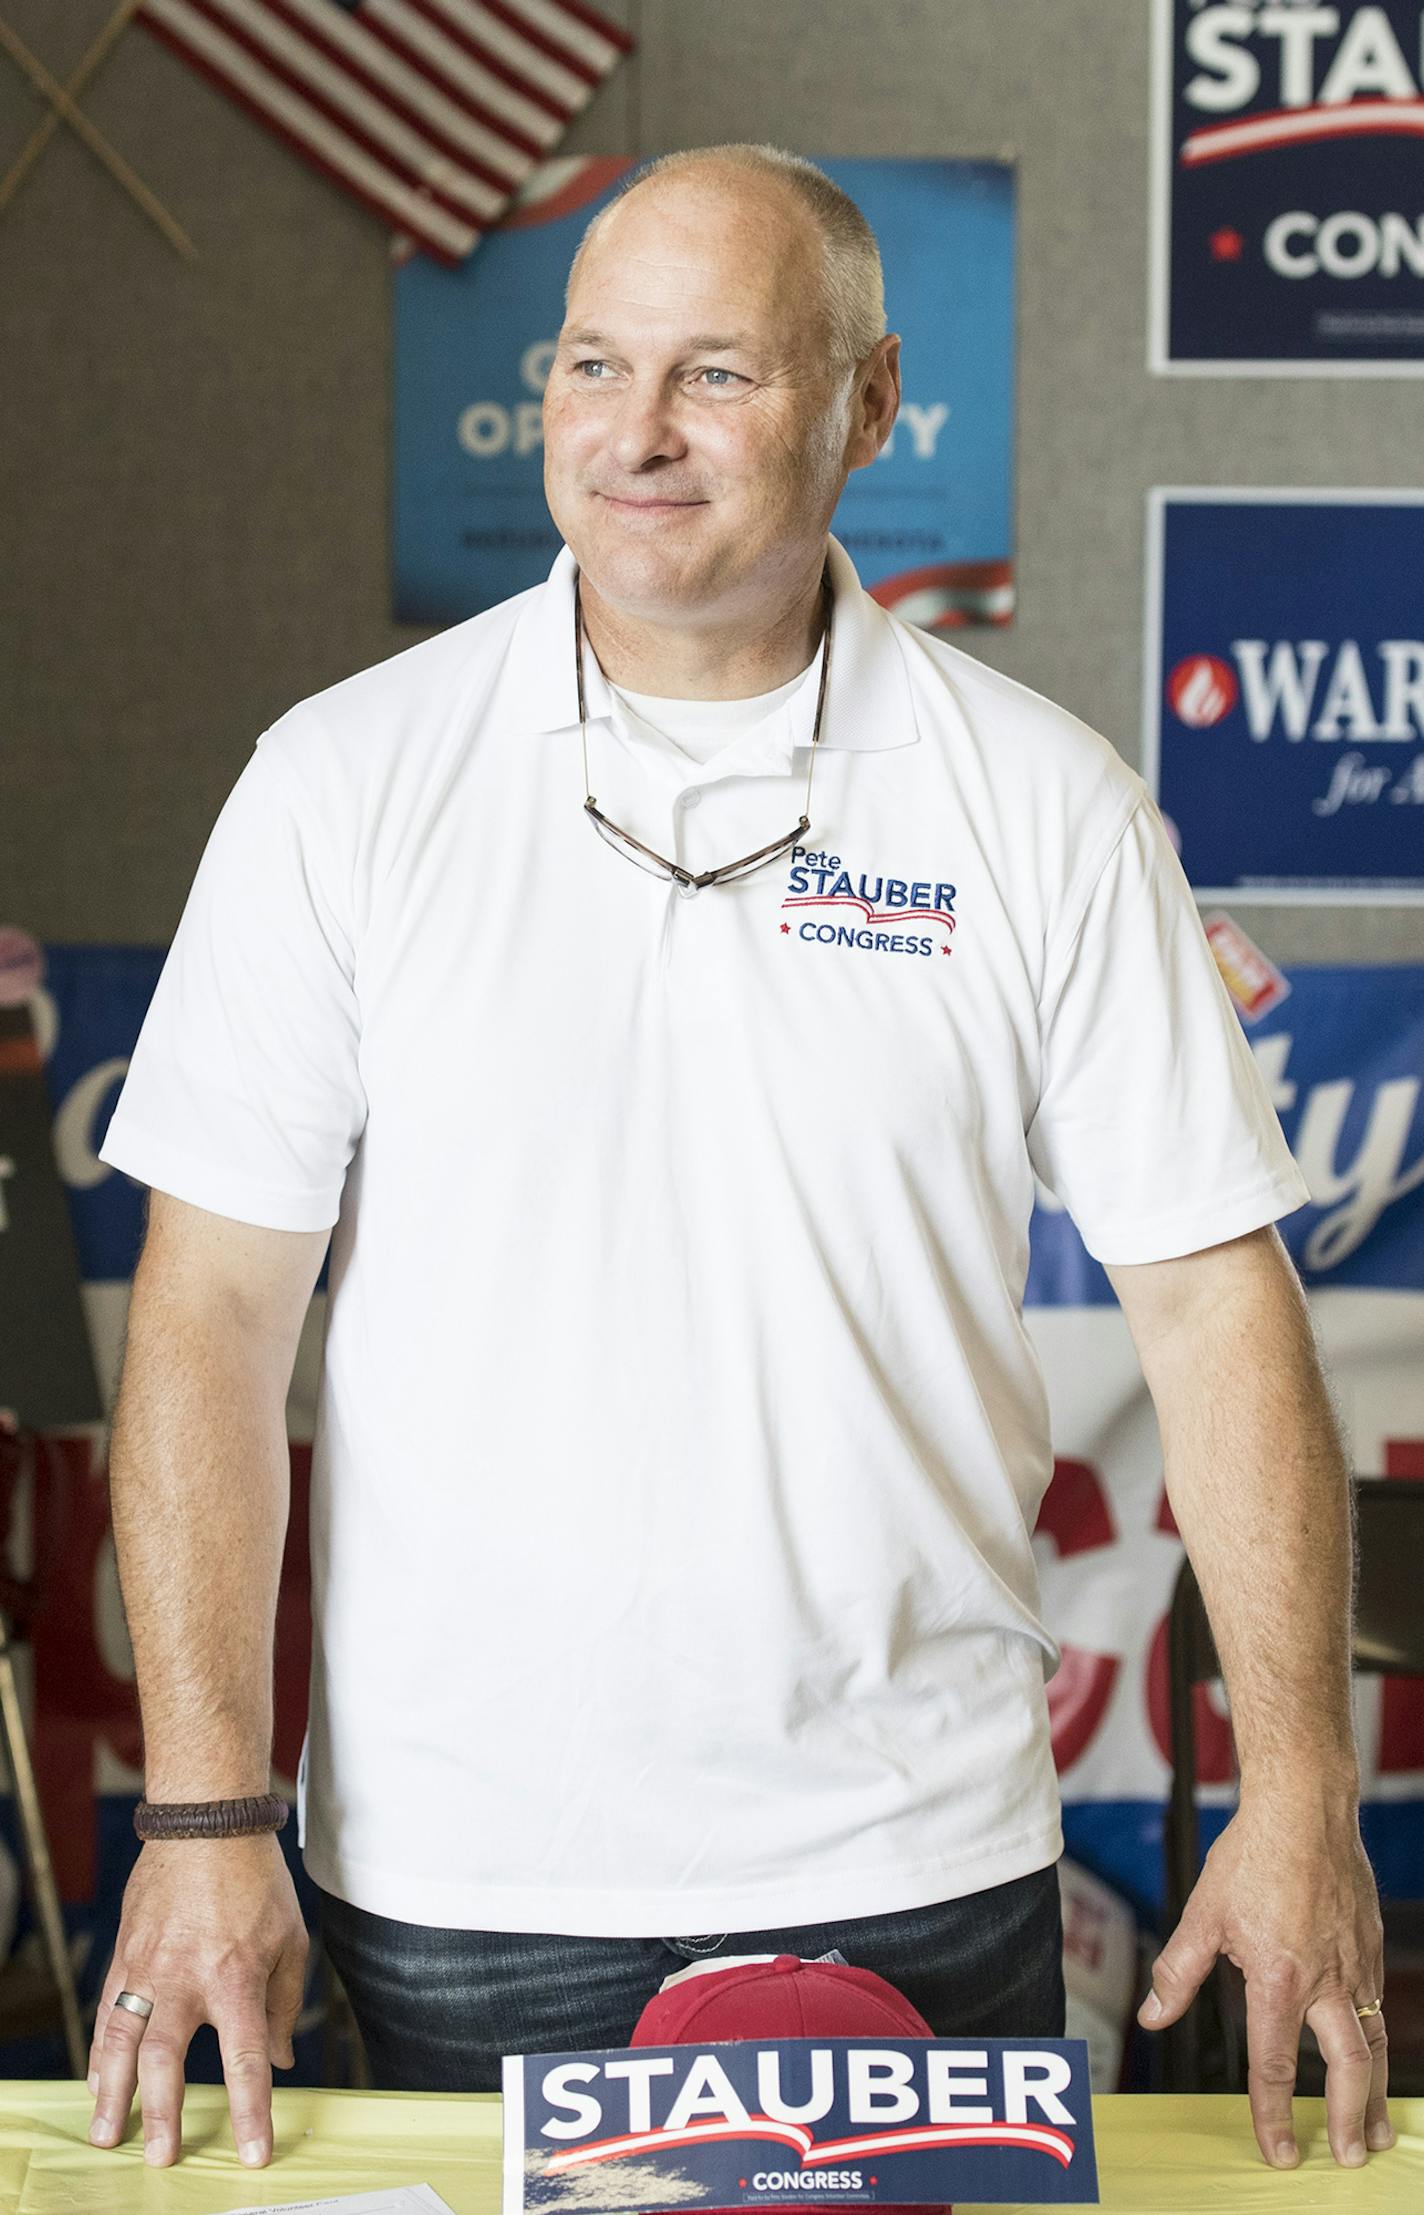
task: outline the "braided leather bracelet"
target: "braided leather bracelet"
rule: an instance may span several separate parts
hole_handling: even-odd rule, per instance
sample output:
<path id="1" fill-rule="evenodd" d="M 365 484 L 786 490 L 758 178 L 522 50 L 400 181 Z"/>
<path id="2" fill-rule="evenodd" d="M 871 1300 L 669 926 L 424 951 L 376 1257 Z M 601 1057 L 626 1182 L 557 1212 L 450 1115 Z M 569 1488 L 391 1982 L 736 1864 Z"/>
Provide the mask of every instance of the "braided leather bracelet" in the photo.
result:
<path id="1" fill-rule="evenodd" d="M 289 1817 L 286 1802 L 276 1794 L 192 1803 L 151 1803 L 143 1798 L 134 1808 L 133 1823 L 137 1835 L 145 1841 L 190 1838 L 225 1838 L 280 1831 Z"/>

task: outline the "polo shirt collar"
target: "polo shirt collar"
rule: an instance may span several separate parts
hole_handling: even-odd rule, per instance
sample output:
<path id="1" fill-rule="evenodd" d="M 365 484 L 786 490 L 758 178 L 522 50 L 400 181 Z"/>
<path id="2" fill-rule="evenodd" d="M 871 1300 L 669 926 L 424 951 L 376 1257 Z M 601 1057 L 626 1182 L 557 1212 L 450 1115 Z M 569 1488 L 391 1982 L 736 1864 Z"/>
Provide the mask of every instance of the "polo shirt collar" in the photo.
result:
<path id="1" fill-rule="evenodd" d="M 851 558 L 834 535 L 828 534 L 828 561 L 834 597 L 833 652 L 818 747 L 842 750 L 875 750 L 911 743 L 918 737 L 913 694 L 895 621 L 863 588 Z M 578 728 L 577 690 L 573 660 L 575 557 L 565 544 L 557 555 L 545 584 L 531 594 L 514 630 L 506 672 L 512 680 L 512 699 L 523 704 L 519 724 L 533 734 Z M 790 766 L 794 748 L 810 746 L 821 662 L 818 651 L 813 671 L 783 709 L 745 737 L 759 767 Z M 584 691 L 589 722 L 614 719 L 615 699 L 586 636 L 584 640 Z"/>

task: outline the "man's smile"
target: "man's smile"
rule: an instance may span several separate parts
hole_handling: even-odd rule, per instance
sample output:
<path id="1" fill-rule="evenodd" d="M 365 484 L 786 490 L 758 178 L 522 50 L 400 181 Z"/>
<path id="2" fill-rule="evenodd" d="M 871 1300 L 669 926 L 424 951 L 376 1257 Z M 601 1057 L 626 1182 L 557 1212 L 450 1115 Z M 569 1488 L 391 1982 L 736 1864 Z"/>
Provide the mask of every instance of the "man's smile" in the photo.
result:
<path id="1" fill-rule="evenodd" d="M 702 501 L 678 501 L 658 499 L 627 499 L 608 494 L 599 494 L 605 501 L 620 512 L 627 514 L 644 513 L 666 515 L 680 510 L 693 508 L 706 504 Z"/>

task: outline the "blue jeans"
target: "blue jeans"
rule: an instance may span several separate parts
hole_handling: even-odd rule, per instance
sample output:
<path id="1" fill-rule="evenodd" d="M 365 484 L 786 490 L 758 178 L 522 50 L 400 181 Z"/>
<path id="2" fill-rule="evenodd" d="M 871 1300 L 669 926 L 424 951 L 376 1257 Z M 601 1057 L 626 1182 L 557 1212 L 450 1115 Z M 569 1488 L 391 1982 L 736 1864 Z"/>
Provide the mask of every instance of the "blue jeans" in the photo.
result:
<path id="1" fill-rule="evenodd" d="M 691 1961 L 726 1954 L 791 1952 L 809 1958 L 838 1947 L 852 1966 L 875 1970 L 913 2003 L 937 2037 L 1063 2036 L 1062 1917 L 1056 1863 L 1021 1878 L 959 1898 L 909 1910 L 784 1928 L 670 1937 L 596 1937 L 451 1929 L 404 1923 L 360 1909 L 317 1888 L 323 1942 L 348 1994 L 365 2045 L 374 2089 L 417 2091 L 500 2091 L 503 2054 L 625 2048 L 644 2006 L 666 1976 Z"/>

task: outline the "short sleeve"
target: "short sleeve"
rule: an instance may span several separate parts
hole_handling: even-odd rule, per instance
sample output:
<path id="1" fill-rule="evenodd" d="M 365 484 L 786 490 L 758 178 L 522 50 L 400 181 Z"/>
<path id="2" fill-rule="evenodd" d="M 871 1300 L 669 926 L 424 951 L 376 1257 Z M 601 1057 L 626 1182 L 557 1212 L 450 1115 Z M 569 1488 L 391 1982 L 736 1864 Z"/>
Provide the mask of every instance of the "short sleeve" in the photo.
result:
<path id="1" fill-rule="evenodd" d="M 1189 885 L 1155 804 L 1144 790 L 1092 886 L 1078 925 L 1046 980 L 1040 1018 L 1041 1090 L 1027 1140 L 1035 1172 L 1069 1211 L 1090 1254 L 1105 1264 L 1172 1258 L 1243 1234 L 1294 1210 L 1309 1199 L 1200 922 Z"/>
<path id="2" fill-rule="evenodd" d="M 345 1172 L 365 1122 L 353 949 L 339 862 L 313 816 L 310 798 L 260 740 L 214 824 L 141 1030 L 99 1158 L 138 1180 L 214 1212 L 264 1227 L 303 1230 L 329 1228 L 337 1219 Z"/>

